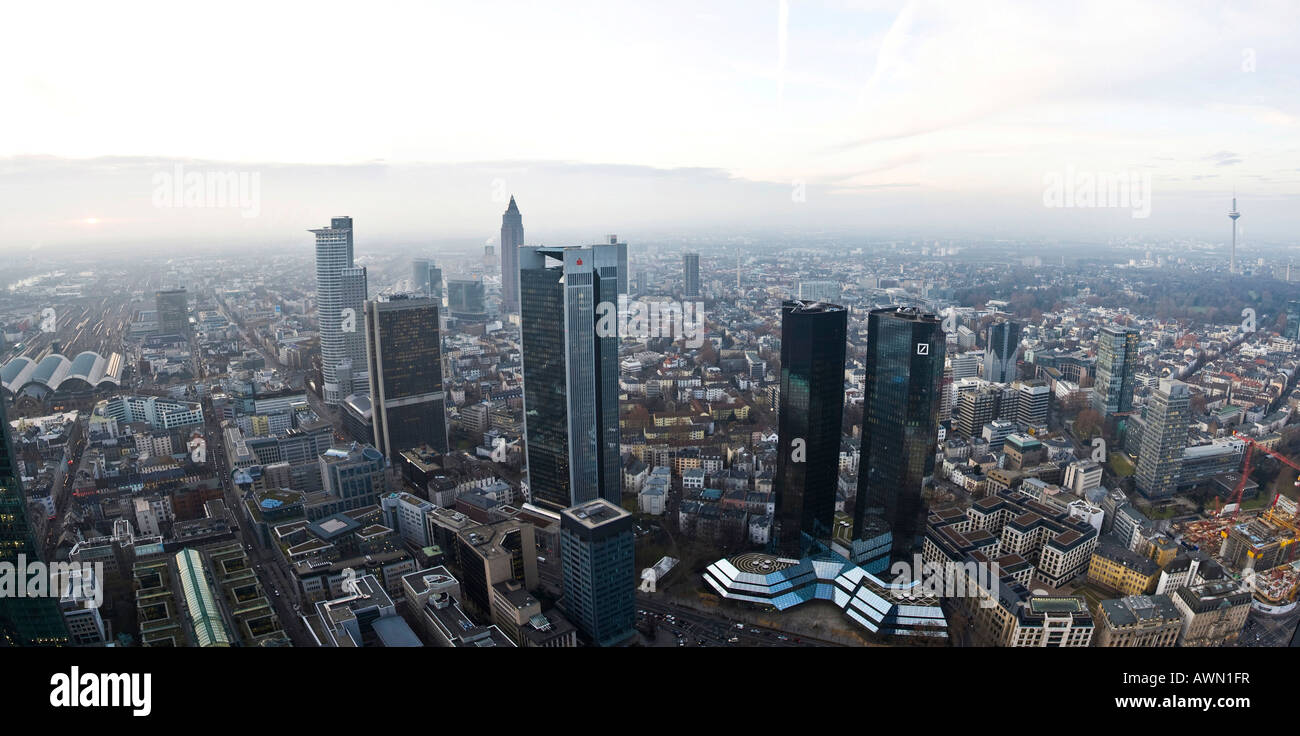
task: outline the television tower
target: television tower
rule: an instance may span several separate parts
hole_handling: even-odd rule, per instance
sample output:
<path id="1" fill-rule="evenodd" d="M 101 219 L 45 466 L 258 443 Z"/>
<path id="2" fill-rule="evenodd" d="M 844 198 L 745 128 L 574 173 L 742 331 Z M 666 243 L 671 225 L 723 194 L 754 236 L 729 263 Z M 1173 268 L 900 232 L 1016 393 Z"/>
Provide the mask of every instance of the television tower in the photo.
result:
<path id="1" fill-rule="evenodd" d="M 1237 208 L 1235 193 L 1234 193 L 1232 207 L 1228 215 L 1232 221 L 1232 242 L 1230 254 L 1230 273 L 1237 273 L 1236 257 L 1235 253 L 1236 249 L 1236 221 L 1241 215 Z"/>

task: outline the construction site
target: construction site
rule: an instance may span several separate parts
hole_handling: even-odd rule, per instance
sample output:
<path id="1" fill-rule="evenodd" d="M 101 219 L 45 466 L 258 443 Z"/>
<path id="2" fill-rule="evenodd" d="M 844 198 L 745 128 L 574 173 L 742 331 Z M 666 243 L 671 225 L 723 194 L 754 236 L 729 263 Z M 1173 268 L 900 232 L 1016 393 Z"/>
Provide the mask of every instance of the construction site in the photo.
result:
<path id="1" fill-rule="evenodd" d="M 1241 494 L 1250 476 L 1255 450 L 1261 451 L 1300 472 L 1300 465 L 1278 452 L 1249 440 L 1249 447 L 1240 479 L 1228 504 L 1212 518 L 1176 525 L 1175 532 L 1185 545 L 1213 554 L 1226 569 L 1239 573 L 1242 580 L 1247 580 L 1258 601 L 1275 606 L 1295 602 L 1300 586 L 1300 563 L 1297 559 L 1297 538 L 1300 534 L 1300 520 L 1297 516 L 1297 502 L 1278 493 L 1267 508 L 1256 512 L 1242 512 L 1240 508 Z"/>

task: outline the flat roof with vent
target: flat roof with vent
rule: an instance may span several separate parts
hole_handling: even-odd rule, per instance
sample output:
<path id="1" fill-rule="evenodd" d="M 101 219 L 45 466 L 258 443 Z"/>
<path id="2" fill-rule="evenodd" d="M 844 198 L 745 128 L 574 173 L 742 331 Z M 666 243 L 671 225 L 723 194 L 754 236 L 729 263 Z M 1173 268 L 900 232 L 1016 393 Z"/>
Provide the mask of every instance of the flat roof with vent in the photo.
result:
<path id="1" fill-rule="evenodd" d="M 629 512 L 603 499 L 597 499 L 563 510 L 563 514 L 589 528 L 595 528 L 615 520 L 630 516 Z"/>

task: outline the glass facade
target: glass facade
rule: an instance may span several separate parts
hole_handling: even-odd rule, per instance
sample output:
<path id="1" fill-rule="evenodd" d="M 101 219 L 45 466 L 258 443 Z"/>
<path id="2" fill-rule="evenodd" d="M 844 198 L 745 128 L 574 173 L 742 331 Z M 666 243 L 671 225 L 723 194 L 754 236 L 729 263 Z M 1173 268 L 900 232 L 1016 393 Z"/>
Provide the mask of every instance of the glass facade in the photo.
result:
<path id="1" fill-rule="evenodd" d="M 486 319 L 485 285 L 482 281 L 474 280 L 451 280 L 447 282 L 448 306 L 452 316 L 471 321 L 478 321 Z"/>
<path id="2" fill-rule="evenodd" d="M 187 291 L 183 289 L 156 291 L 156 308 L 158 315 L 159 333 L 166 335 L 185 335 L 189 334 Z"/>
<path id="3" fill-rule="evenodd" d="M 868 317 L 868 340 L 865 371 L 863 428 L 855 518 L 855 539 L 864 540 L 876 537 L 886 527 L 893 537 L 893 558 L 908 557 L 920 527 L 921 493 L 926 478 L 933 473 L 939 419 L 940 393 L 946 343 L 939 318 L 915 309 L 890 307 L 871 311 Z"/>
<path id="4" fill-rule="evenodd" d="M 684 297 L 689 298 L 694 298 L 700 296 L 699 253 L 684 253 Z"/>
<path id="5" fill-rule="evenodd" d="M 618 502 L 621 495 L 618 416 L 618 334 L 597 335 L 598 303 L 618 304 L 617 265 L 622 244 L 563 248 L 526 247 L 519 249 L 525 426 L 530 492 L 534 503 L 558 510 L 599 497 Z"/>
<path id="6" fill-rule="evenodd" d="M 19 566 L 20 557 L 28 564 L 41 561 L 37 540 L 33 539 L 27 516 L 26 500 L 10 434 L 10 426 L 5 413 L 4 401 L 0 398 L 0 563 Z M 59 610 L 57 597 L 17 597 L 13 595 L 1 595 L 0 600 L 0 644 L 19 646 L 57 646 L 67 644 L 69 639 L 64 620 Z M 20 568 L 15 574 L 23 574 Z"/>
<path id="7" fill-rule="evenodd" d="M 776 511 L 772 540 L 774 552 L 787 557 L 801 557 L 807 549 L 805 538 L 822 539 L 831 537 L 838 478 L 838 464 L 842 432 L 847 321 L 847 312 L 842 306 L 786 300 L 782 308 L 781 373 L 777 468 L 774 486 Z"/>
<path id="8" fill-rule="evenodd" d="M 375 446 L 393 461 L 402 450 L 426 444 L 440 452 L 447 452 L 447 434 L 441 352 L 438 303 L 430 299 L 393 298 L 386 302 L 371 301 L 366 304 L 366 344 Z"/>
<path id="9" fill-rule="evenodd" d="M 635 570 L 633 520 L 629 513 L 610 502 L 600 500 L 565 510 L 561 517 L 561 553 L 565 609 L 579 629 L 597 646 L 617 645 L 633 636 L 635 620 Z"/>
<path id="10" fill-rule="evenodd" d="M 1096 374 L 1093 392 L 1094 408 L 1103 415 L 1132 412 L 1134 380 L 1138 351 L 1139 330 L 1121 326 L 1105 326 L 1099 333 L 1097 340 Z"/>
<path id="11" fill-rule="evenodd" d="M 1018 379 L 1017 358 L 1021 337 L 1021 324 L 1014 321 L 1005 321 L 991 324 L 988 329 L 987 342 L 984 364 L 984 379 L 998 383 L 1009 383 Z"/>

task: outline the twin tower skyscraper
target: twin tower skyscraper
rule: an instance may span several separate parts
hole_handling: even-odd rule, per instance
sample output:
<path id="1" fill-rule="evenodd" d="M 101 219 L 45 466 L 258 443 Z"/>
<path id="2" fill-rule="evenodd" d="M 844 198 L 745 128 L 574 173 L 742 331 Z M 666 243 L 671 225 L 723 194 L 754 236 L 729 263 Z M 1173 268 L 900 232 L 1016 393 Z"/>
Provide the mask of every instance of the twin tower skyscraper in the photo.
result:
<path id="1" fill-rule="evenodd" d="M 933 473 L 946 342 L 939 318 L 910 307 L 884 307 L 869 312 L 864 389 L 864 410 L 854 523 L 851 536 L 833 529 L 842 431 L 848 310 L 835 304 L 794 300 L 783 302 L 777 471 L 774 485 L 776 510 L 771 539 L 772 552 L 795 560 L 815 551 L 823 541 L 833 539 L 844 545 L 843 554 L 870 572 L 879 572 L 893 559 L 906 558 L 913 547 L 922 510 L 921 491 L 926 477 Z"/>

